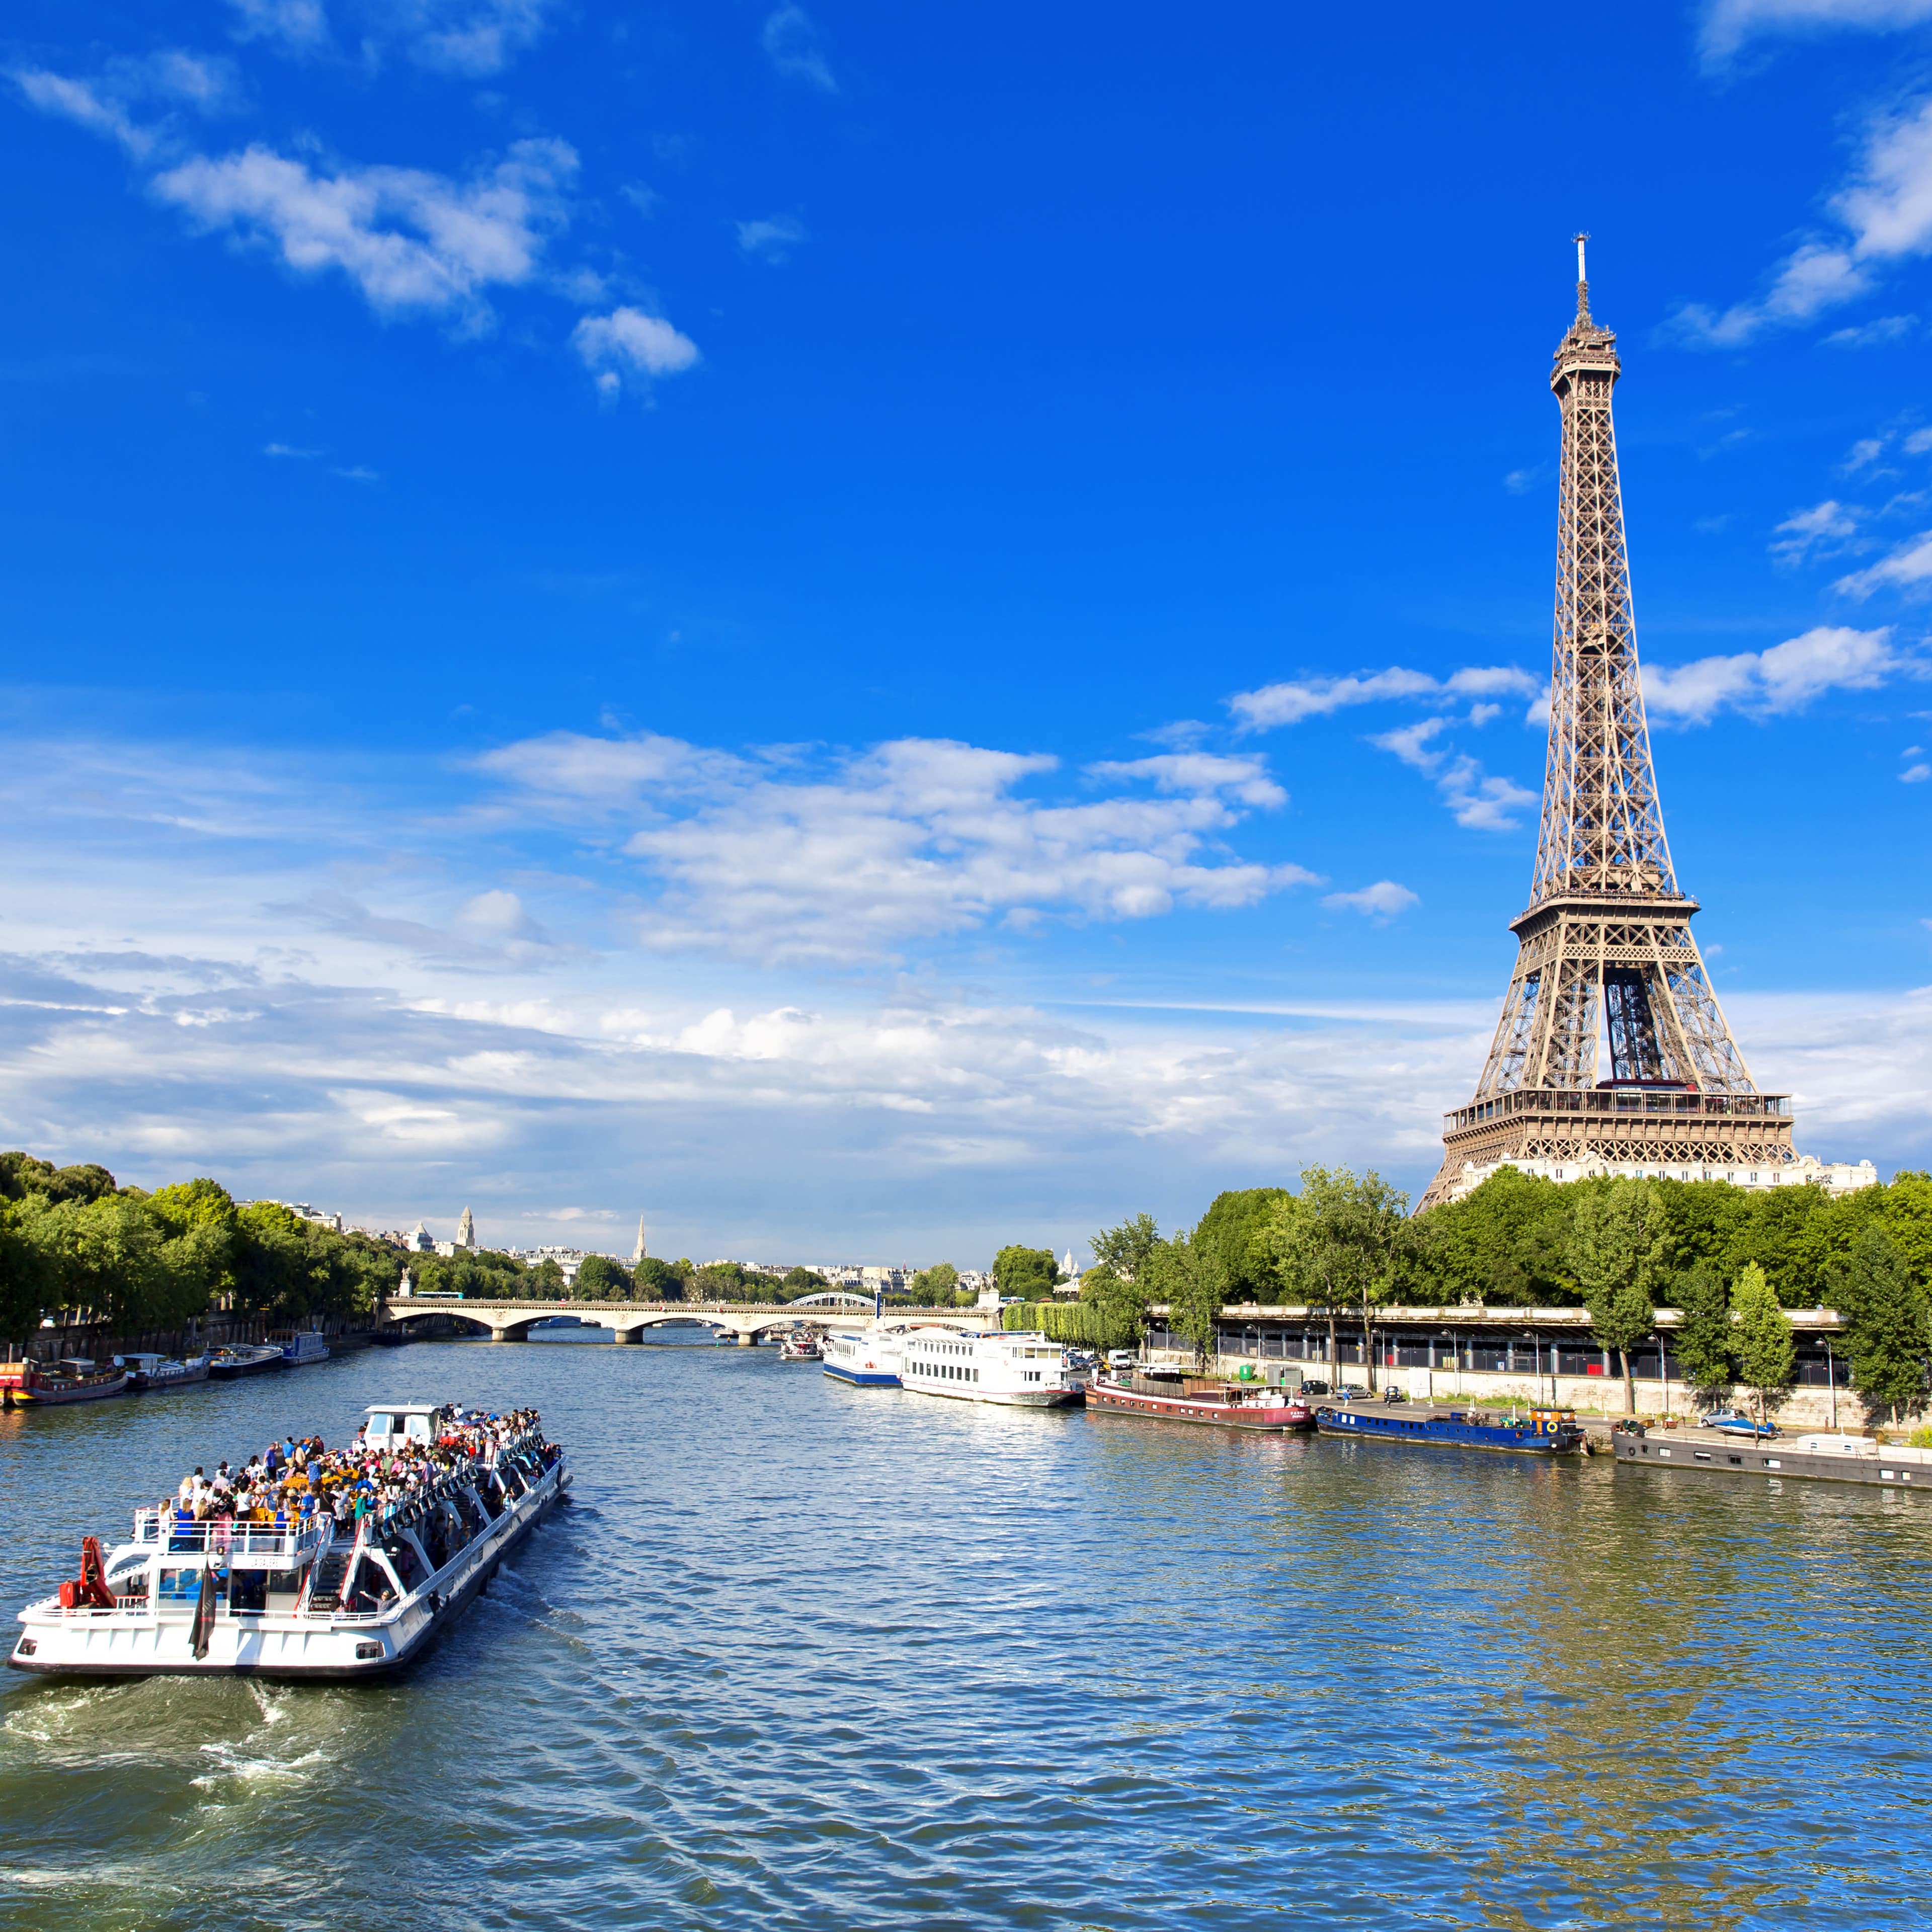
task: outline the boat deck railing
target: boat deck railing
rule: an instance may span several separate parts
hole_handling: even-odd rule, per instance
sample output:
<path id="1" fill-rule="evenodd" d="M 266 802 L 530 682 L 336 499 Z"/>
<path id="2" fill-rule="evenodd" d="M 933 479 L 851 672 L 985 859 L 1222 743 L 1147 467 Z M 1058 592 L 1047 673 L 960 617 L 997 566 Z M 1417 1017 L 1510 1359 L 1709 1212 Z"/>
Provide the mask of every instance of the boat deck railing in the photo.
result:
<path id="1" fill-rule="evenodd" d="M 331 1539 L 335 1528 L 332 1518 L 318 1517 L 280 1525 L 213 1518 L 181 1526 L 172 1512 L 151 1509 L 135 1513 L 134 1543 L 182 1552 L 214 1551 L 227 1555 L 300 1556 L 317 1550 Z"/>

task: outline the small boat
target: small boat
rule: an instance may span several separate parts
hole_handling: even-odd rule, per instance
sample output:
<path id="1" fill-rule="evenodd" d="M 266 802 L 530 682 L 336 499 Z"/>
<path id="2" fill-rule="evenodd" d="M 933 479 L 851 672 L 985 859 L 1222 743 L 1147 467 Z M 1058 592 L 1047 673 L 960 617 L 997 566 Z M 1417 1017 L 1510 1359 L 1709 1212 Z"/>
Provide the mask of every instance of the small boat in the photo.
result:
<path id="1" fill-rule="evenodd" d="M 217 1349 L 210 1358 L 209 1372 L 214 1378 L 227 1380 L 245 1376 L 280 1370 L 288 1365 L 282 1348 L 274 1344 L 235 1345 Z"/>
<path id="2" fill-rule="evenodd" d="M 900 1381 L 911 1392 L 941 1398 L 1000 1406 L 1041 1408 L 1077 1406 L 1085 1394 L 1085 1378 L 1070 1364 L 1068 1348 L 1041 1332 L 996 1332 L 986 1335 L 934 1327 L 910 1329 L 900 1343 Z"/>
<path id="3" fill-rule="evenodd" d="M 130 1390 L 137 1392 L 194 1384 L 207 1380 L 212 1371 L 212 1358 L 207 1352 L 186 1359 L 167 1358 L 155 1353 L 137 1352 L 114 1357 L 115 1366 L 128 1369 Z"/>
<path id="4" fill-rule="evenodd" d="M 821 1360 L 824 1352 L 816 1336 L 810 1333 L 787 1336 L 780 1347 L 780 1359 L 786 1362 Z"/>
<path id="5" fill-rule="evenodd" d="M 130 1378 L 126 1370 L 116 1366 L 102 1370 L 90 1358 L 68 1358 L 50 1366 L 30 1360 L 0 1364 L 0 1405 L 8 1406 L 51 1406 L 117 1396 L 126 1391 Z"/>
<path id="6" fill-rule="evenodd" d="M 823 1343 L 821 1352 L 824 1372 L 858 1387 L 900 1387 L 898 1336 L 890 1331 L 874 1328 L 866 1330 L 827 1334 Z"/>
<path id="7" fill-rule="evenodd" d="M 1471 1411 L 1358 1402 L 1346 1406 L 1323 1406 L 1316 1410 L 1316 1424 L 1322 1435 L 1426 1448 L 1467 1448 L 1491 1451 L 1547 1455 L 1574 1453 L 1586 1449 L 1586 1436 L 1571 1408 L 1534 1408 L 1526 1415 L 1491 1419 Z"/>
<path id="8" fill-rule="evenodd" d="M 1141 1373 L 1109 1374 L 1090 1383 L 1086 1398 L 1090 1409 L 1163 1420 L 1279 1432 L 1306 1431 L 1314 1427 L 1316 1414 L 1298 1391 L 1235 1378 Z"/>
<path id="9" fill-rule="evenodd" d="M 329 1359 L 331 1352 L 328 1346 L 318 1331 L 306 1330 L 290 1332 L 282 1340 L 281 1352 L 285 1364 L 292 1368 L 310 1365 Z"/>
<path id="10" fill-rule="evenodd" d="M 383 1404 L 370 1408 L 356 1447 L 417 1454 L 436 1444 L 436 1473 L 401 1502 L 342 1526 L 326 1514 L 276 1522 L 192 1520 L 170 1509 L 136 1511 L 132 1539 L 104 1555 L 97 1538 L 82 1540 L 79 1576 L 18 1613 L 23 1630 L 7 1660 L 17 1670 L 50 1676 L 130 1678 L 158 1674 L 321 1680 L 380 1677 L 412 1662 L 484 1588 L 492 1574 L 568 1491 L 571 1478 L 561 1449 L 544 1438 L 533 1412 L 500 1421 L 442 1405 Z"/>

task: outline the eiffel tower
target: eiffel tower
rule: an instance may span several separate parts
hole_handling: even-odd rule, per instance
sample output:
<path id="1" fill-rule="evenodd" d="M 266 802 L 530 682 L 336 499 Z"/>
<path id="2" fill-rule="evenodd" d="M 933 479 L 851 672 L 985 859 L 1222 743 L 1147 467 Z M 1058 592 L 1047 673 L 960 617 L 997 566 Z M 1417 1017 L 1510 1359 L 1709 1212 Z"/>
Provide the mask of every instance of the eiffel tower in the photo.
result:
<path id="1" fill-rule="evenodd" d="M 1556 592 L 1550 726 L 1539 842 L 1528 907 L 1511 923 L 1521 950 L 1492 1047 L 1473 1101 L 1444 1117 L 1444 1161 L 1420 1205 L 1425 1209 L 1466 1192 L 1500 1160 L 1564 1180 L 1610 1168 L 1698 1178 L 1740 1166 L 1762 1171 L 1793 1161 L 1790 1096 L 1759 1092 L 1729 1029 L 1690 928 L 1698 902 L 1680 891 L 1665 837 L 1640 686 L 1610 397 L 1621 369 L 1614 334 L 1591 317 L 1582 236 L 1578 236 L 1577 315 L 1555 352 L 1550 384 L 1562 415 Z M 1598 1077 L 1606 1043 L 1610 1077 Z"/>

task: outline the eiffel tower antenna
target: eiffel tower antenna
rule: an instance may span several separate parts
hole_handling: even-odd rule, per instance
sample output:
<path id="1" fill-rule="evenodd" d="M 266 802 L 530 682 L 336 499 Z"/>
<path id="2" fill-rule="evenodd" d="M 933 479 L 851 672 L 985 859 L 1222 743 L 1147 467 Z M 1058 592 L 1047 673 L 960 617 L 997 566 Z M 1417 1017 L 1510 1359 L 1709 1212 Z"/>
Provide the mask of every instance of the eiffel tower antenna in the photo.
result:
<path id="1" fill-rule="evenodd" d="M 1727 1026 L 1690 927 L 1698 903 L 1680 891 L 1665 835 L 1640 682 L 1610 394 L 1622 371 L 1613 334 L 1590 316 L 1582 234 L 1576 236 L 1578 314 L 1556 350 L 1550 382 L 1561 410 L 1558 556 L 1549 735 L 1538 844 L 1528 907 L 1512 922 L 1520 952 L 1474 1100 L 1445 1118 L 1444 1162 L 1420 1206 L 1460 1196 L 1504 1160 L 1559 1179 L 1630 1166 L 1700 1178 L 1710 1169 L 1779 1168 L 1794 1160 L 1789 1096 L 1759 1093 Z M 1598 1076 L 1606 1035 L 1609 1077 Z"/>

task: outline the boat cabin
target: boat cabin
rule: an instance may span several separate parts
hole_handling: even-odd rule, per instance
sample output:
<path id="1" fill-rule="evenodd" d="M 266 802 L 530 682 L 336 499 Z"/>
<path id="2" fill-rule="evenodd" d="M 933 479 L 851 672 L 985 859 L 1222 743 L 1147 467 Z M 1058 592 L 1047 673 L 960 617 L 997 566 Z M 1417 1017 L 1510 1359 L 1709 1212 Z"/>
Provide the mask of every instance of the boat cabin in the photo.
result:
<path id="1" fill-rule="evenodd" d="M 406 1442 L 428 1443 L 437 1440 L 452 1424 L 453 1412 L 448 1405 L 416 1403 L 373 1405 L 368 1410 L 360 1439 L 370 1448 L 382 1449 Z"/>

